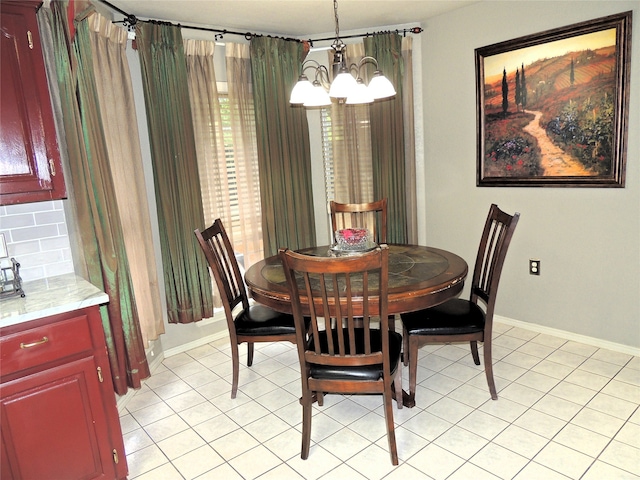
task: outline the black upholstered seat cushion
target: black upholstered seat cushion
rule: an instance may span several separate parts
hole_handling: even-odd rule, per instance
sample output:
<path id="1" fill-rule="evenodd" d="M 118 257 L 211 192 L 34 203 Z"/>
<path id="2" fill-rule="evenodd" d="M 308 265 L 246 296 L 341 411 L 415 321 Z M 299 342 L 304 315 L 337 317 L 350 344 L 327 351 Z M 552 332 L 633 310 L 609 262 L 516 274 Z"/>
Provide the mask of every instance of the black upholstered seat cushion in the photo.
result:
<path id="1" fill-rule="evenodd" d="M 310 371 L 311 377 L 321 379 L 352 380 L 377 380 L 382 378 L 382 364 L 354 367 L 332 366 L 311 364 Z M 395 372 L 398 366 L 402 344 L 402 338 L 400 334 L 396 332 L 388 331 L 389 339 L 390 373 Z M 380 351 L 382 338 L 380 330 L 373 329 L 371 332 L 371 345 L 372 351 Z M 360 328 L 355 330 L 356 340 L 356 348 L 358 353 L 364 352 L 364 336 L 363 329 Z M 328 351 L 326 337 L 326 333 L 321 339 L 321 347 L 322 351 Z M 348 347 L 348 330 L 345 329 L 345 343 Z M 310 350 L 315 349 L 312 343 Z M 337 346 L 337 337 L 334 340 Z"/>
<path id="2" fill-rule="evenodd" d="M 248 310 L 243 310 L 236 316 L 235 321 L 236 331 L 238 335 L 253 335 L 257 336 L 272 335 L 286 335 L 295 334 L 295 325 L 293 316 L 275 311 L 265 306 L 259 304 L 255 304 L 250 306 Z"/>
<path id="3" fill-rule="evenodd" d="M 409 335 L 444 335 L 474 333 L 483 331 L 485 322 L 485 313 L 478 305 L 468 300 L 460 299 L 452 299 L 438 306 L 422 310 L 401 315 L 404 326 Z"/>

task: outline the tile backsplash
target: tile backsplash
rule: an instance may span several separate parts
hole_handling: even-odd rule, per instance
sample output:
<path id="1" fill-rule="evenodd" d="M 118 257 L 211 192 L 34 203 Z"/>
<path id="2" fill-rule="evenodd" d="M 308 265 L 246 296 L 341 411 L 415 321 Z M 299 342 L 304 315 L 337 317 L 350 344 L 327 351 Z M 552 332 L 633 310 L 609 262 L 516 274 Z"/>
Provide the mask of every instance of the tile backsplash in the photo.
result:
<path id="1" fill-rule="evenodd" d="M 62 200 L 57 200 L 15 205 L 0 206 L 0 233 L 4 234 L 9 257 L 14 257 L 20 264 L 20 275 L 23 281 L 34 280 L 73 272 L 74 270 L 66 220 Z"/>

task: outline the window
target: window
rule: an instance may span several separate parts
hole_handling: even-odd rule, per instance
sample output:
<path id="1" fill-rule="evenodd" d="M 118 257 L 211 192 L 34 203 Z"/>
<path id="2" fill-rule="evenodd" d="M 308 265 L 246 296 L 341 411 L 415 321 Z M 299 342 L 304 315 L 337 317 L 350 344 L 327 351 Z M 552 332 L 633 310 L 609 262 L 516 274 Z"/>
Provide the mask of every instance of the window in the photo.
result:
<path id="1" fill-rule="evenodd" d="M 373 183 L 369 109 L 368 105 L 348 106 L 341 104 L 334 104 L 331 108 L 321 109 L 322 147 L 325 177 L 327 206 L 329 201 L 333 200 L 343 203 L 361 203 L 373 201 Z"/>
<path id="2" fill-rule="evenodd" d="M 225 88 L 219 88 L 218 98 L 220 107 L 220 119 L 226 167 L 226 181 L 230 218 L 226 220 L 225 227 L 237 254 L 247 259 L 246 266 L 261 258 L 263 250 L 262 241 L 260 194 L 257 156 L 255 118 L 252 99 L 248 100 L 241 108 L 233 104 Z"/>
<path id="3" fill-rule="evenodd" d="M 334 175 L 333 150 L 331 120 L 330 110 L 322 107 L 321 112 L 322 148 L 326 190 L 326 195 L 327 207 L 329 202 L 335 198 Z"/>
<path id="4" fill-rule="evenodd" d="M 231 223 L 225 226 L 230 236 L 233 237 L 232 231 L 237 230 L 240 224 L 240 215 L 238 193 L 238 176 L 236 170 L 235 153 L 231 123 L 231 108 L 229 102 L 228 94 L 219 92 L 218 98 L 220 107 L 221 130 L 223 135 L 223 139 L 227 177 L 227 182 L 231 219 Z"/>

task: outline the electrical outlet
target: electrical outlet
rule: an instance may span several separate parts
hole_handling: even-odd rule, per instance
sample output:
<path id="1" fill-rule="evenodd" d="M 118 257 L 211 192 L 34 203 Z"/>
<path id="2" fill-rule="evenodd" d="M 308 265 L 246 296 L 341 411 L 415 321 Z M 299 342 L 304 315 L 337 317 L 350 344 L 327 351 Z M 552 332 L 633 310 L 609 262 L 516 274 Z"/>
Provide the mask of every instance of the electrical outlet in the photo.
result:
<path id="1" fill-rule="evenodd" d="M 529 271 L 530 275 L 540 275 L 540 263 L 541 263 L 539 259 L 529 259 Z"/>

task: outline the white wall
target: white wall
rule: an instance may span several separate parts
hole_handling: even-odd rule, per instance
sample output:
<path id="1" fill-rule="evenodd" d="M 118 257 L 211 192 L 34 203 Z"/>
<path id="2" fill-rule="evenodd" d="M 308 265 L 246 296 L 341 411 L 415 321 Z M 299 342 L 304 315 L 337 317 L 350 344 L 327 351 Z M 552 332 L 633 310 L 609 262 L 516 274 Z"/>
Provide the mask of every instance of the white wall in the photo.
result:
<path id="1" fill-rule="evenodd" d="M 475 257 L 481 229 L 491 202 L 509 212 L 519 211 L 521 215 L 504 267 L 496 309 L 497 314 L 504 317 L 640 349 L 640 141 L 640 1 L 497 2 L 484 1 L 423 22 L 422 47 L 425 138 L 425 177 L 418 187 L 426 190 L 420 233 L 420 242 L 454 251 L 471 263 Z M 633 38 L 626 179 L 626 188 L 514 188 L 476 187 L 476 106 L 474 49 L 531 34 L 633 9 Z M 528 258 L 541 259 L 541 276 L 528 275 Z"/>

